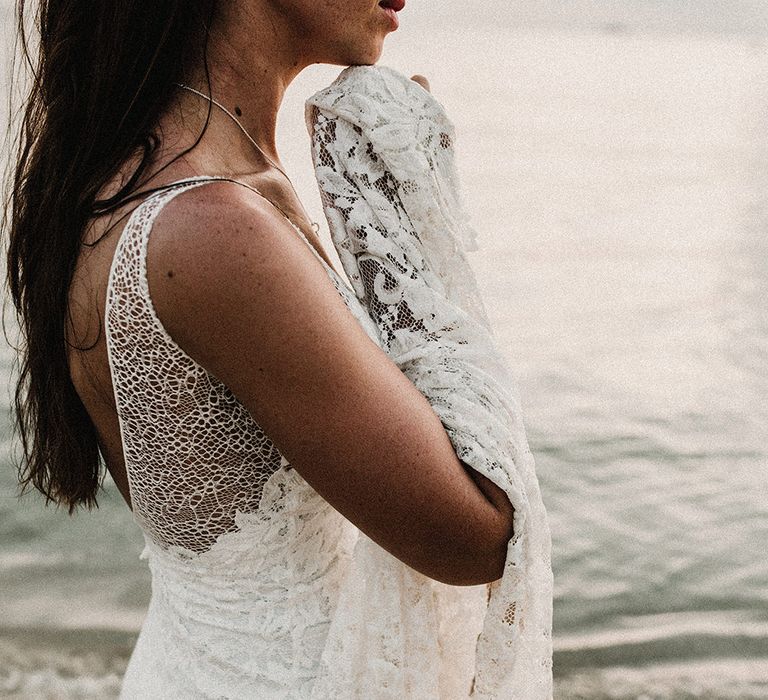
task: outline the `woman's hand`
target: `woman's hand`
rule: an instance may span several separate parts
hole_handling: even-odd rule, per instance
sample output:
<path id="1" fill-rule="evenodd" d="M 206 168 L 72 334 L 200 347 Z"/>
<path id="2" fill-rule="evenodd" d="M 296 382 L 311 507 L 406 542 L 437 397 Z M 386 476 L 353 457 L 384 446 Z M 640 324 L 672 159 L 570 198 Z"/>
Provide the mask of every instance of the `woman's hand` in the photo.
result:
<path id="1" fill-rule="evenodd" d="M 411 76 L 411 79 L 419 84 L 426 90 L 431 93 L 429 82 L 426 77 L 419 74 L 414 74 L 416 75 Z"/>

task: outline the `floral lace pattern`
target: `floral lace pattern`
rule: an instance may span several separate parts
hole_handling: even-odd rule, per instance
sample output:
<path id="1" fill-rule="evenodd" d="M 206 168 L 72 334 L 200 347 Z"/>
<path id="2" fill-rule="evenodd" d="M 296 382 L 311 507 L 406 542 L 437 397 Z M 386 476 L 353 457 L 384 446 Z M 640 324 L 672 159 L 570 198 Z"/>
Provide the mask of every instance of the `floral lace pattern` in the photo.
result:
<path id="1" fill-rule="evenodd" d="M 455 131 L 442 106 L 420 85 L 383 65 L 346 68 L 333 84 L 306 101 L 306 122 L 312 138 L 313 160 L 331 236 L 353 288 L 379 330 L 383 349 L 426 397 L 441 420 L 460 459 L 504 489 L 514 507 L 514 530 L 502 579 L 488 586 L 487 607 L 475 650 L 473 687 L 463 690 L 455 670 L 461 661 L 443 656 L 441 635 L 462 635 L 458 626 L 450 630 L 437 620 L 462 618 L 452 613 L 460 603 L 476 610 L 476 592 L 457 593 L 408 569 L 361 534 L 355 552 L 353 570 L 341 593 L 342 606 L 332 624 L 324 657 L 326 680 L 318 683 L 314 697 L 366 697 L 376 687 L 378 697 L 450 698 L 461 697 L 545 699 L 552 696 L 552 582 L 550 532 L 526 435 L 518 393 L 496 343 L 464 251 L 476 248 L 475 236 L 463 211 L 454 156 Z M 420 612 L 412 621 L 404 620 L 416 607 Z"/>
<path id="2" fill-rule="evenodd" d="M 135 519 L 155 543 L 202 552 L 210 548 L 218 536 L 233 529 L 236 511 L 256 511 L 266 479 L 280 467 L 281 455 L 227 388 L 184 354 L 157 319 L 150 299 L 146 270 L 146 253 L 151 225 L 163 206 L 190 186 L 176 188 L 149 199 L 135 211 L 122 236 L 110 275 L 106 324 L 109 353 Z"/>

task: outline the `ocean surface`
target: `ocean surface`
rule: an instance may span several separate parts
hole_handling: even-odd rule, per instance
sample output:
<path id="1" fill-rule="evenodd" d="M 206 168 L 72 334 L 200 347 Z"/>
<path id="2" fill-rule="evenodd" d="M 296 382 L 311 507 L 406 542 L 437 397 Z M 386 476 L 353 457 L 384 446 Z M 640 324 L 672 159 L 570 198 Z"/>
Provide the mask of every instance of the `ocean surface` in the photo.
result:
<path id="1" fill-rule="evenodd" d="M 555 578 L 556 699 L 768 699 L 768 190 L 768 10 L 764 2 L 574 2 L 567 17 L 561 3 L 543 2 L 530 12 L 493 0 L 479 14 L 442 4 L 439 13 L 415 2 L 402 13 L 402 28 L 388 39 L 382 62 L 408 74 L 423 73 L 457 125 L 460 174 L 481 249 L 470 256 L 502 347 L 519 383 L 530 441 L 551 521 Z M 0 698 L 114 698 L 151 592 L 140 532 L 109 481 L 98 511 L 70 517 L 34 496 L 16 497 L 6 388 L 13 355 L 1 352 L 0 471 Z M 321 65 L 300 76 L 287 94 L 280 122 L 281 156 L 311 212 L 323 217 L 312 174 L 302 100 L 334 79 L 340 68 Z"/>

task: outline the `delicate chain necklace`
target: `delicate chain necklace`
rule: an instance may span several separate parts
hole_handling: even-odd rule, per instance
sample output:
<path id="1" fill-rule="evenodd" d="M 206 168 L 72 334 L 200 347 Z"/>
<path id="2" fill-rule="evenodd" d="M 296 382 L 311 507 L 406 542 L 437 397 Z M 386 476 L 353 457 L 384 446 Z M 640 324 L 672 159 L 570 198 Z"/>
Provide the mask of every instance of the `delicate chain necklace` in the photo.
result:
<path id="1" fill-rule="evenodd" d="M 290 185 L 302 209 L 307 220 L 310 221 L 312 228 L 316 234 L 319 232 L 319 224 L 310 219 L 290 178 L 286 172 L 268 155 L 265 152 L 248 132 L 236 116 L 229 111 L 226 107 L 212 97 L 201 92 L 187 85 L 179 83 L 173 83 L 178 87 L 197 95 L 215 105 L 232 119 L 246 137 L 264 158 L 276 169 L 284 176 Z M 283 213 L 288 219 L 287 214 Z"/>

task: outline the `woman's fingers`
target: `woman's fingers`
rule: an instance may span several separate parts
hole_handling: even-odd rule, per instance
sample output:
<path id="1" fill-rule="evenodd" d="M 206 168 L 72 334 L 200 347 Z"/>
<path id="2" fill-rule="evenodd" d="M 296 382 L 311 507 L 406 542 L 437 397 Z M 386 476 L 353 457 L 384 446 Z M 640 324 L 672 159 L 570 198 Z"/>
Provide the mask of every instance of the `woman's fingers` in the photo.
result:
<path id="1" fill-rule="evenodd" d="M 411 76 L 411 79 L 419 84 L 428 91 L 430 91 L 430 86 L 429 82 L 426 77 L 419 74 L 414 74 L 416 75 Z"/>

